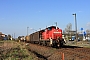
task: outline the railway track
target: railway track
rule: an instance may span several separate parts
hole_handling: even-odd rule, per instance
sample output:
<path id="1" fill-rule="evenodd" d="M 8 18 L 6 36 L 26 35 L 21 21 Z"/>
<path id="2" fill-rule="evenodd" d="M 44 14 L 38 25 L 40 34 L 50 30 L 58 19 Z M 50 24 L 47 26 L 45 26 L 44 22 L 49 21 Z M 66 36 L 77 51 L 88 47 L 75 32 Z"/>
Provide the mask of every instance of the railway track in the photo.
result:
<path id="1" fill-rule="evenodd" d="M 64 55 L 65 60 L 90 60 L 90 48 L 77 47 L 73 46 L 65 46 L 61 48 L 58 49 L 44 46 L 42 46 L 34 44 L 29 44 L 30 49 L 29 47 L 30 50 L 38 53 L 38 55 L 42 56 L 43 56 L 42 59 L 44 56 L 44 59 L 49 60 L 57 60 L 61 59 L 62 60 L 62 56 L 61 52 L 65 54 Z M 38 56 L 38 57 L 39 57 L 40 56 Z"/>

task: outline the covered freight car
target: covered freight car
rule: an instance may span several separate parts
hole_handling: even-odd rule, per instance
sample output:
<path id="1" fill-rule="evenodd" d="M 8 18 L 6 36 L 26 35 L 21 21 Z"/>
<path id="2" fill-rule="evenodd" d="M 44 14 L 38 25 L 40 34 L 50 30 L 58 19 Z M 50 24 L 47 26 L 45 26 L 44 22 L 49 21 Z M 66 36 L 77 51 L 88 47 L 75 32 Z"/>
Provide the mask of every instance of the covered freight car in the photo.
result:
<path id="1" fill-rule="evenodd" d="M 30 37 L 28 36 L 25 37 L 26 42 L 30 42 Z"/>
<path id="2" fill-rule="evenodd" d="M 33 43 L 39 43 L 40 37 L 40 31 L 37 31 L 37 32 L 30 34 L 30 42 Z"/>

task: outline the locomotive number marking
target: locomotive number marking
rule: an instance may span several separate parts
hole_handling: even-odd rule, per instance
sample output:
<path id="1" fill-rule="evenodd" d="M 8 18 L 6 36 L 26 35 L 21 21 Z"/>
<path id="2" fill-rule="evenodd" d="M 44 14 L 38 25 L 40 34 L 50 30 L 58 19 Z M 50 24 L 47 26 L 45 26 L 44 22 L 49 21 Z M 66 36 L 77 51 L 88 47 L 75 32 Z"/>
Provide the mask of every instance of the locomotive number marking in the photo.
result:
<path id="1" fill-rule="evenodd" d="M 56 33 L 62 33 L 60 32 L 53 32 Z"/>

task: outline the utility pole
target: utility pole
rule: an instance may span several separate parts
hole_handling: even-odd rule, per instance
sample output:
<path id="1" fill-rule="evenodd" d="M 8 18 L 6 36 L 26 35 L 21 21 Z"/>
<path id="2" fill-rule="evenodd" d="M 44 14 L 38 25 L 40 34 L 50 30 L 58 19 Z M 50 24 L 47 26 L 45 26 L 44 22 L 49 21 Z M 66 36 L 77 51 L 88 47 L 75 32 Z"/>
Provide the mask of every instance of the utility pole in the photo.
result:
<path id="1" fill-rule="evenodd" d="M 12 37 L 13 39 L 13 35 L 12 33 Z"/>
<path id="2" fill-rule="evenodd" d="M 15 38 L 15 32 L 14 34 L 14 40 Z"/>
<path id="3" fill-rule="evenodd" d="M 10 40 L 13 40 L 13 33 L 12 35 L 12 39 Z"/>
<path id="4" fill-rule="evenodd" d="M 57 28 L 57 22 L 55 22 L 56 26 L 56 30 Z"/>
<path id="5" fill-rule="evenodd" d="M 75 14 L 71 14 L 74 15 L 75 19 L 75 24 L 76 36 L 76 40 L 78 40 L 77 31 L 77 23 L 76 16 L 76 12 Z"/>
<path id="6" fill-rule="evenodd" d="M 27 27 L 27 37 L 28 35 L 28 28 L 30 27 Z"/>

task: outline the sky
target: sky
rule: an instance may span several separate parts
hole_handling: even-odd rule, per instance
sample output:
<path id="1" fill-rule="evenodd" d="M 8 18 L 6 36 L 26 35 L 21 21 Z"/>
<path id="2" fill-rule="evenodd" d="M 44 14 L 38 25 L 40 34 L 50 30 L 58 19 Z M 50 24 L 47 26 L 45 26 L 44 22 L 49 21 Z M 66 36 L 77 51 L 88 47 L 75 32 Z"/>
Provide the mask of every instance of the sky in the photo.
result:
<path id="1" fill-rule="evenodd" d="M 65 29 L 67 24 L 71 23 L 72 25 L 72 29 L 75 30 L 75 23 L 74 16 L 72 14 L 76 13 L 77 25 L 78 32 L 81 28 L 84 28 L 84 30 L 89 29 L 90 29 L 90 0 L 0 0 L 0 32 L 4 33 L 5 34 L 9 34 L 13 35 L 15 32 L 15 37 L 21 36 L 24 35 L 24 36 L 27 35 L 27 27 L 29 27 L 28 30 L 28 34 L 31 34 L 33 31 L 38 30 L 39 30 L 39 28 L 43 29 L 47 26 L 55 25 L 55 22 L 57 22 L 57 26 L 61 29 L 63 30 Z"/>

